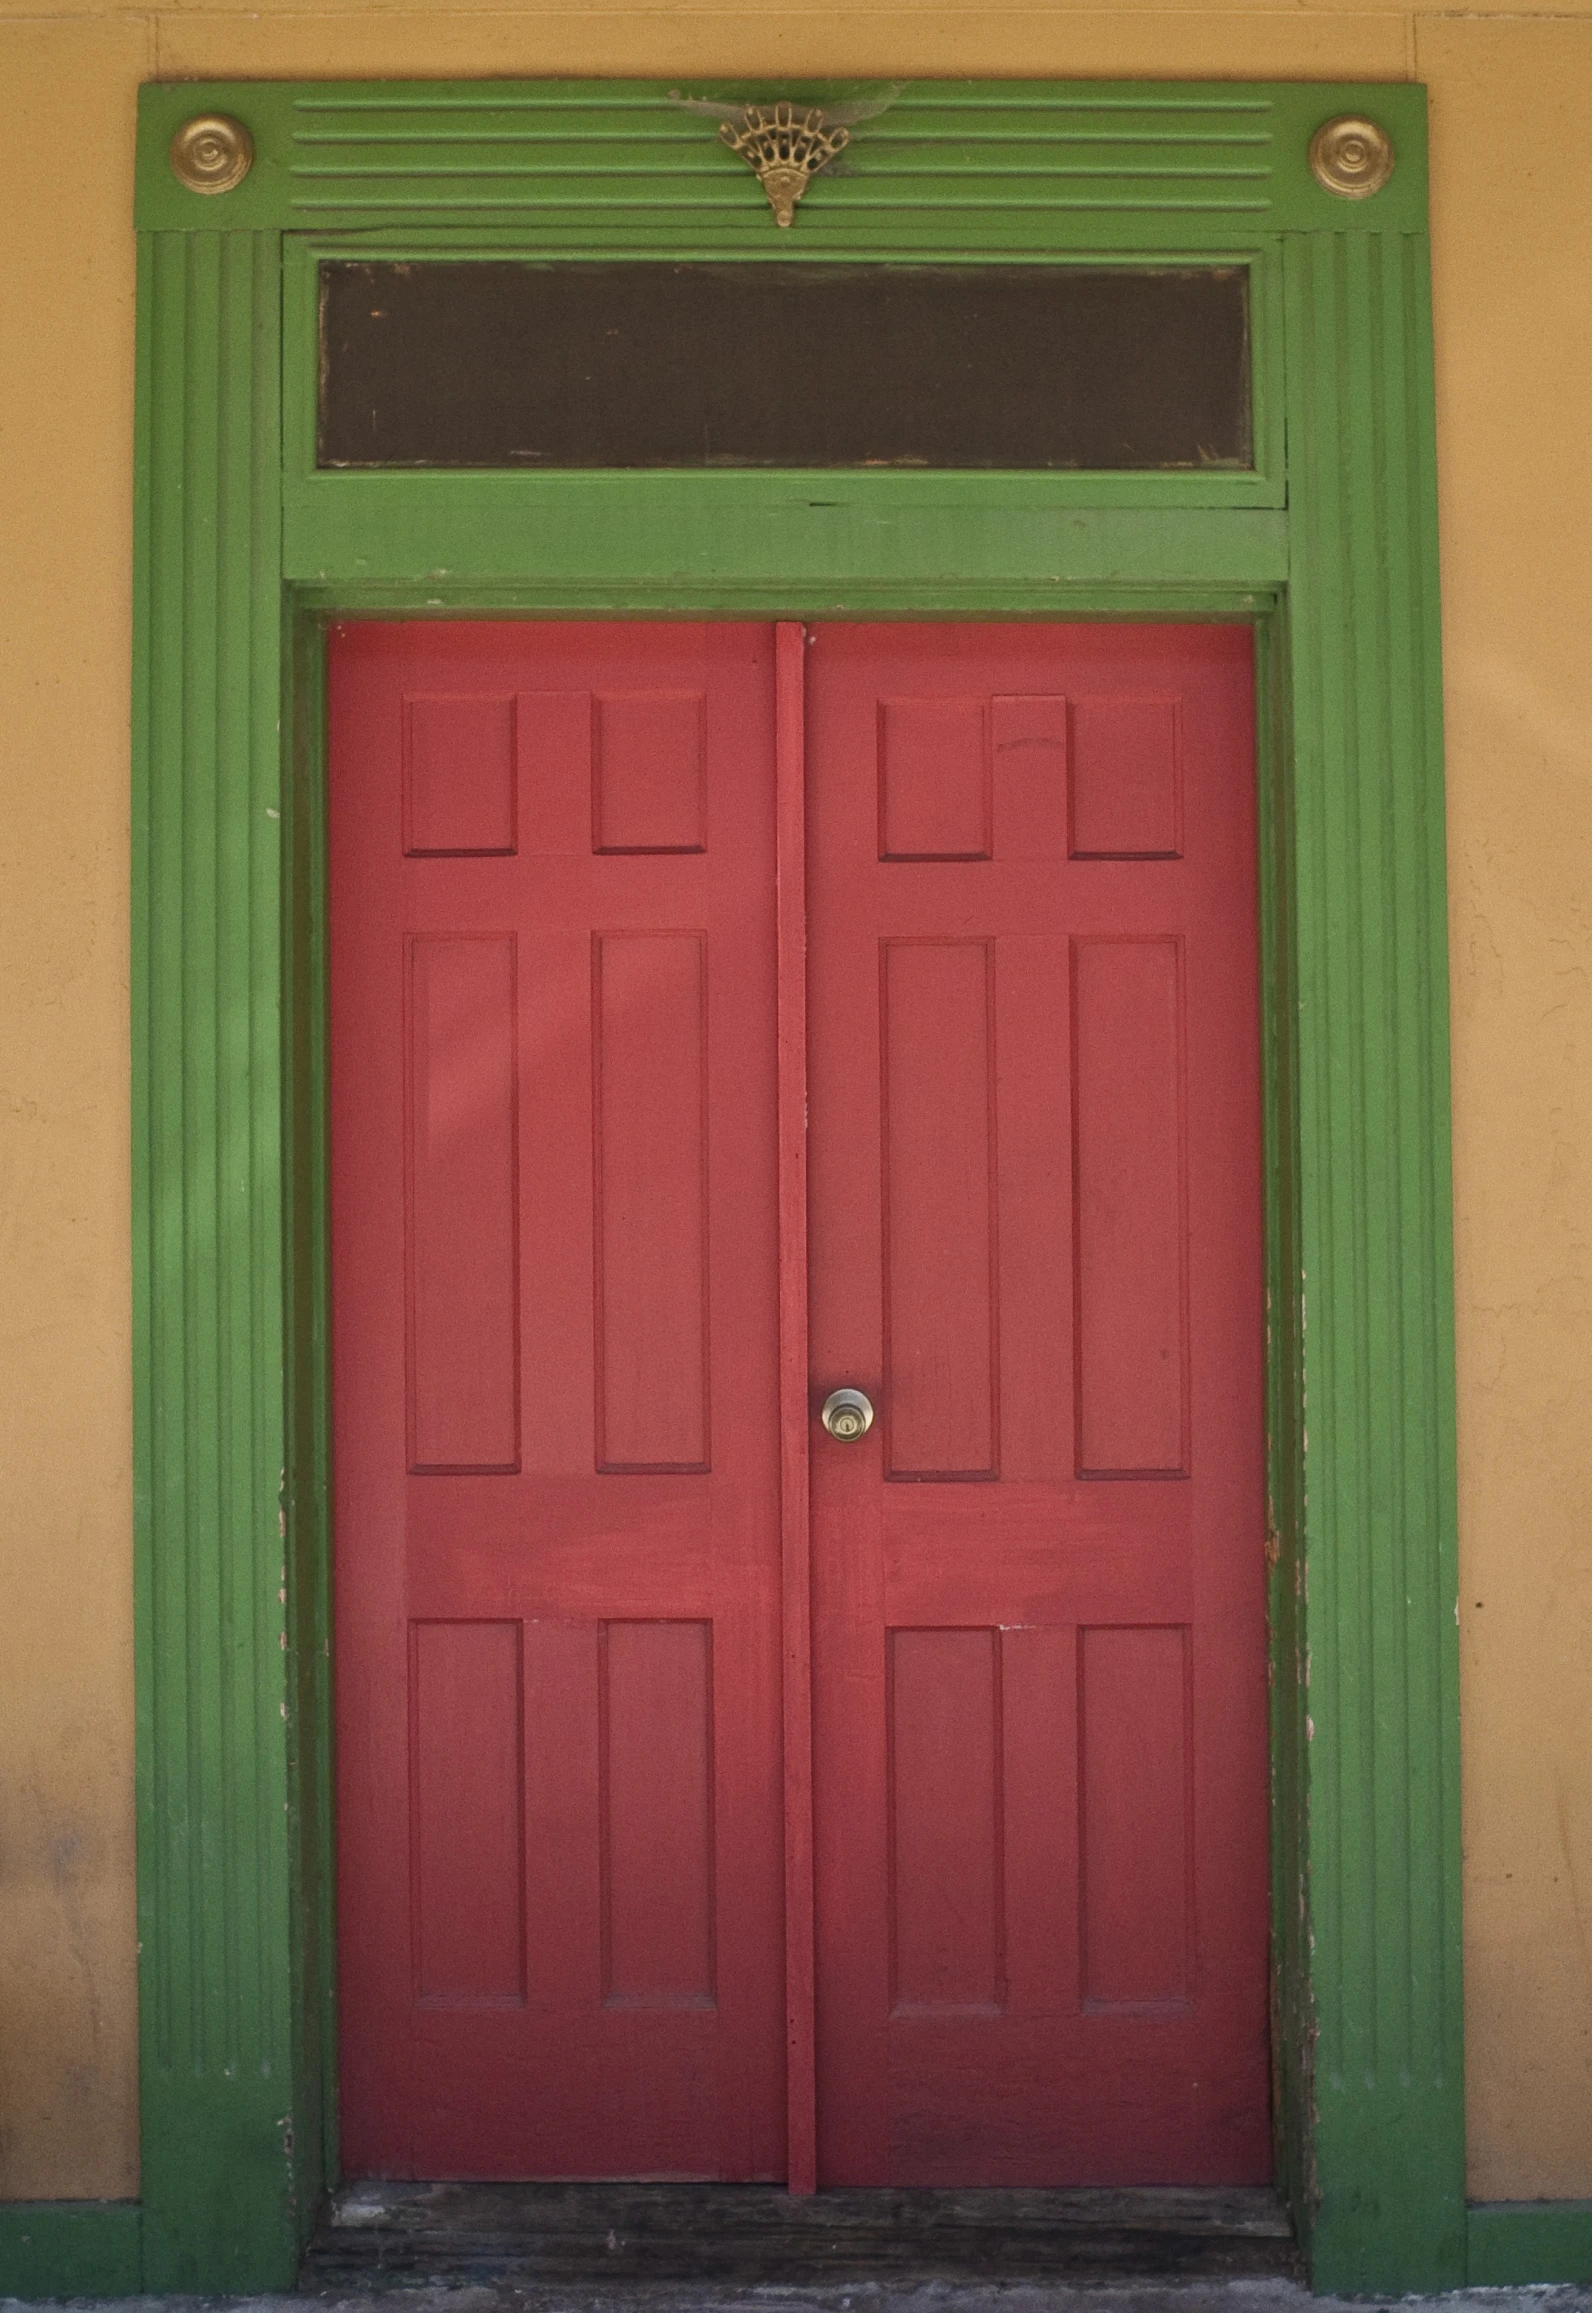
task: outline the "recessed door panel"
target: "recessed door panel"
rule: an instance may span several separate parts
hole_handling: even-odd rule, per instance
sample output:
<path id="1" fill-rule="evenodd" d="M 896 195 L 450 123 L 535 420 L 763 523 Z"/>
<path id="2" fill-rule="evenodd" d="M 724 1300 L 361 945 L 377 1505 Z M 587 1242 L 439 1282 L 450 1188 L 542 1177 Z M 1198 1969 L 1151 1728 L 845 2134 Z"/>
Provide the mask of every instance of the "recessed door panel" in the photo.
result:
<path id="1" fill-rule="evenodd" d="M 1186 1184 L 1184 962 L 1181 934 L 1084 937 L 1071 942 L 1073 1093 L 1074 1097 L 1073 1202 L 1076 1255 L 1076 1411 L 1078 1472 L 1091 1477 L 1183 1475 L 1188 1471 L 1187 1326 L 1188 1229 Z"/>
<path id="2" fill-rule="evenodd" d="M 998 1631 L 975 1629 L 927 1630 L 895 1629 L 886 1634 L 891 1980 L 891 2014 L 998 2012 L 1005 1998 L 1002 1718 Z"/>
<path id="3" fill-rule="evenodd" d="M 424 934 L 407 941 L 407 1177 L 405 1182 L 409 1459 L 410 1472 L 514 1471 L 519 1462 L 519 1379 L 516 941 L 512 931 L 485 934 Z"/>
<path id="4" fill-rule="evenodd" d="M 522 2006 L 526 1995 L 521 1662 L 521 1632 L 517 1622 L 414 1622 L 410 1632 L 411 1908 L 416 1999 L 423 2004 Z"/>
<path id="5" fill-rule="evenodd" d="M 706 936 L 695 932 L 604 933 L 593 941 L 593 1029 L 597 1282 L 598 1465 L 606 1471 L 708 1470 L 709 1349 L 706 1010 L 708 958 Z"/>
<path id="6" fill-rule="evenodd" d="M 603 1899 L 603 1997 L 606 2005 L 663 2008 L 712 2007 L 716 2002 L 714 1871 L 712 1636 L 708 1622 L 608 1622 L 601 1631 L 600 1792 Z"/>
<path id="7" fill-rule="evenodd" d="M 885 1411 L 888 1475 L 897 1478 L 986 1478 L 995 1475 L 997 1438 L 994 1148 L 991 1131 L 993 1040 L 991 957 L 986 942 L 950 940 L 882 942 L 880 954 L 880 1040 L 882 1049 L 881 1186 L 885 1264 Z"/>

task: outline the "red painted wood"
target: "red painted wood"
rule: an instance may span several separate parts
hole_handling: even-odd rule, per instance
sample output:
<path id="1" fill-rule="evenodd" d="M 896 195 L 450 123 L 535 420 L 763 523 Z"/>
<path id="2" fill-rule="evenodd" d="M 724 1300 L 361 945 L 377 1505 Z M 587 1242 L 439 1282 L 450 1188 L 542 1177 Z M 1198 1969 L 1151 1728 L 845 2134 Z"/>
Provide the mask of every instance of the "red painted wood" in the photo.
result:
<path id="1" fill-rule="evenodd" d="M 409 937 L 405 1053 L 408 1173 L 404 1191 L 409 1467 L 412 1473 L 514 1471 L 519 1465 L 518 1296 L 516 939 L 512 932 L 467 935 L 428 933 Z"/>
<path id="2" fill-rule="evenodd" d="M 1071 702 L 1069 785 L 1070 852 L 1074 858 L 1169 858 L 1181 855 L 1183 840 L 1181 718 L 1179 697 L 1087 696 Z"/>
<path id="3" fill-rule="evenodd" d="M 1185 2005 L 1194 1994 L 1191 1691 L 1188 1626 L 1085 1628 L 1079 1632 L 1079 1865 L 1082 1947 L 1080 1977 L 1085 2008 Z"/>
<path id="4" fill-rule="evenodd" d="M 702 691 L 606 692 L 593 699 L 593 847 L 598 853 L 692 851 L 705 849 L 706 697 Z"/>
<path id="5" fill-rule="evenodd" d="M 783 1673 L 787 2182 L 792 2193 L 811 2193 L 817 2180 L 811 1674 L 811 1566 L 808 1450 L 810 1429 L 808 1324 L 807 1139 L 808 1134 L 805 687 L 806 631 L 793 621 L 776 628 L 776 756 L 778 1005 L 777 1111 L 779 1147 L 781 1548 L 783 1571 Z"/>
<path id="6" fill-rule="evenodd" d="M 409 1662 L 412 1952 L 415 2000 L 423 2004 L 523 2003 L 526 1995 L 521 1656 L 519 1628 L 512 1622 L 413 1622 Z"/>
<path id="7" fill-rule="evenodd" d="M 515 697 L 417 694 L 406 697 L 403 727 L 404 769 L 404 851 L 411 855 L 470 855 L 512 853 L 516 845 Z"/>
<path id="8" fill-rule="evenodd" d="M 1181 934 L 1074 938 L 1071 951 L 1073 1050 L 1076 1429 L 1079 1474 L 1095 1477 L 1187 1474 L 1188 1464 L 1188 1215 L 1184 943 Z"/>
<path id="9" fill-rule="evenodd" d="M 344 2150 L 352 2174 L 689 2175 L 887 2183 L 1243 2181 L 1267 2174 L 1263 1581 L 1252 715 L 1247 635 L 1208 629 L 387 626 L 341 628 L 331 648 L 333 1224 Z M 871 1392 L 880 1418 L 863 1445 L 835 1446 L 811 1417 L 840 1381 Z"/>
<path id="10" fill-rule="evenodd" d="M 709 1426 L 707 957 L 704 933 L 598 933 L 593 940 L 593 1048 L 596 1205 L 597 1463 L 604 1472 L 709 1469 Z"/>
<path id="11" fill-rule="evenodd" d="M 989 1478 L 996 1471 L 996 1224 L 993 952 L 987 940 L 884 939 L 879 945 L 883 1098 L 880 1118 L 883 1242 L 885 1471 L 890 1478 Z"/>
<path id="12" fill-rule="evenodd" d="M 874 1395 L 881 1417 L 862 1444 L 838 1446 L 815 1428 L 812 1463 L 820 2179 L 831 2183 L 1240 2183 L 1269 2174 L 1259 1131 L 1250 637 L 1237 629 L 825 627 L 809 655 L 811 1357 L 815 1395 L 849 1382 Z M 978 842 L 976 726 L 990 731 L 988 842 Z"/>
<path id="13" fill-rule="evenodd" d="M 999 1632 L 973 1629 L 892 1629 L 886 1639 L 890 1897 L 891 2015 L 997 2014 L 1005 1998 L 1006 1976 L 1002 1782 L 1002 1709 Z"/>
<path id="14" fill-rule="evenodd" d="M 330 652 L 332 1160 L 343 2159 L 352 2175 L 777 2177 L 785 2174 L 781 1835 L 778 1202 L 775 1132 L 773 636 L 760 627 L 390 624 L 336 630 Z"/>
<path id="15" fill-rule="evenodd" d="M 715 1845 L 712 1797 L 713 1733 L 711 1626 L 704 1622 L 607 1622 L 600 1633 L 600 1831 L 603 1898 L 603 1997 L 606 2007 L 711 2007 L 715 1999 Z"/>
<path id="16" fill-rule="evenodd" d="M 878 767 L 880 856 L 896 860 L 989 857 L 992 809 L 989 705 L 982 697 L 929 700 L 913 697 L 880 700 Z"/>

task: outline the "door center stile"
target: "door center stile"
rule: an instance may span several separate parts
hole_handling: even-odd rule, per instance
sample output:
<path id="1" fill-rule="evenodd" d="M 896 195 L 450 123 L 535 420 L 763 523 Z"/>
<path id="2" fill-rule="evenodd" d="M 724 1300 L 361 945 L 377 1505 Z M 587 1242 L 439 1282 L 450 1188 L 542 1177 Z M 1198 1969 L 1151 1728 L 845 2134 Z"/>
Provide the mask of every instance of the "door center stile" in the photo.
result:
<path id="1" fill-rule="evenodd" d="M 806 627 L 786 620 L 775 627 L 777 1131 L 778 1135 L 780 1458 L 788 2186 L 795 2193 L 811 2193 L 817 2182 L 817 2137 L 812 1689 L 812 1575 L 810 1497 L 807 992 Z"/>

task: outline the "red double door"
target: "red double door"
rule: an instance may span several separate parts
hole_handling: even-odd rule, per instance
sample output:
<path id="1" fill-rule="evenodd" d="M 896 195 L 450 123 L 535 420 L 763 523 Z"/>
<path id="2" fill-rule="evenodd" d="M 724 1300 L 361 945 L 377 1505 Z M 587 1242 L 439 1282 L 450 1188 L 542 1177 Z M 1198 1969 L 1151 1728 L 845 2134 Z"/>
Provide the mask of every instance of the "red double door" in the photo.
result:
<path id="1" fill-rule="evenodd" d="M 1269 2174 L 1259 1132 L 1251 645 L 1238 628 L 358 624 L 333 634 L 330 687 L 335 1525 L 343 2164 L 355 2176 L 777 2178 L 850 2184 L 1242 2183 Z M 847 1443 L 817 1418 L 835 1387 L 862 1390 L 877 1418 Z"/>

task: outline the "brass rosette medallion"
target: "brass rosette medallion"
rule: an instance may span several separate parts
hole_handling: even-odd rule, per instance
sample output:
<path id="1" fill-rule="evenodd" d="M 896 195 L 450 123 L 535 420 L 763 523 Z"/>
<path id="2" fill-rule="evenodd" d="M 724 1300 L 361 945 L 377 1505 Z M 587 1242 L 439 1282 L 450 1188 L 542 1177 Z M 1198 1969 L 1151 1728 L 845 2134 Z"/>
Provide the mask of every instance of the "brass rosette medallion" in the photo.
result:
<path id="1" fill-rule="evenodd" d="M 813 176 L 849 143 L 849 131 L 843 127 L 827 128 L 822 111 L 815 108 L 799 114 L 790 103 L 779 103 L 771 107 L 747 106 L 739 129 L 725 121 L 718 132 L 725 143 L 746 161 L 760 180 L 780 228 L 792 226 L 796 203 L 802 198 Z"/>
<path id="2" fill-rule="evenodd" d="M 170 166 L 177 180 L 190 191 L 207 196 L 229 192 L 244 180 L 253 164 L 254 150 L 251 136 L 243 124 L 228 116 L 212 114 L 195 116 L 178 128 L 169 149 Z"/>
<path id="3" fill-rule="evenodd" d="M 1344 199 L 1364 199 L 1381 190 L 1393 173 L 1396 157 L 1390 135 L 1377 123 L 1362 116 L 1339 116 L 1324 122 L 1316 131 L 1309 146 L 1309 162 L 1313 175 L 1326 190 Z"/>

